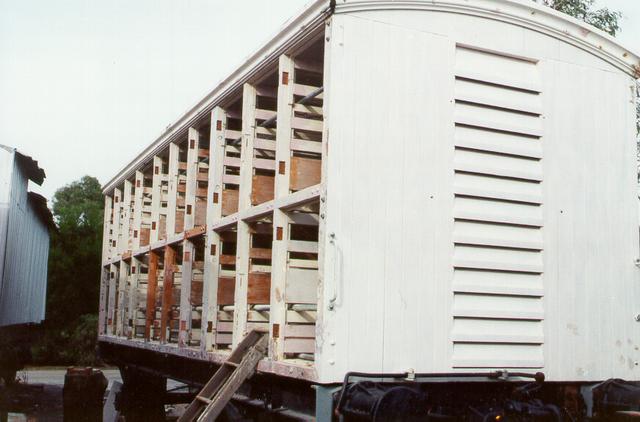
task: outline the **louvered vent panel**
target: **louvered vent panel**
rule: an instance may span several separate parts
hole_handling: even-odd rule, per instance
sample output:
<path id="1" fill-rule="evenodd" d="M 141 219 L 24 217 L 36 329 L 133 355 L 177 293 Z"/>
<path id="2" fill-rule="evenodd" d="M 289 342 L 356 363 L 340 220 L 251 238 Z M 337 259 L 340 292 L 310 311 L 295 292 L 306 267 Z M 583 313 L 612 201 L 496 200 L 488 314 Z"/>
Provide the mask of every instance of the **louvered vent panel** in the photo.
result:
<path id="1" fill-rule="evenodd" d="M 543 124 L 538 68 L 535 60 L 458 45 L 456 55 L 455 109 L 454 215 L 453 346 L 453 367 L 493 367 L 498 368 L 521 367 L 537 368 L 543 366 L 543 241 L 542 146 Z"/>

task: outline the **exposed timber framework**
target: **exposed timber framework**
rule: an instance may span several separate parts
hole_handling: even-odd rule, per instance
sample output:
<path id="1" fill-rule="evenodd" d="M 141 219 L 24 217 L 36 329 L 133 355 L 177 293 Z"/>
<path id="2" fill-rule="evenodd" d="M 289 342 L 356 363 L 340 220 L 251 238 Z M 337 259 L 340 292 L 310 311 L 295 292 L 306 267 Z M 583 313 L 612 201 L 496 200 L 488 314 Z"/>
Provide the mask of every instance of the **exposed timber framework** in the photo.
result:
<path id="1" fill-rule="evenodd" d="M 100 314 L 100 336 L 111 341 L 139 342 L 142 347 L 216 361 L 223 360 L 251 329 L 268 329 L 270 333 L 269 358 L 273 364 L 261 369 L 310 380 L 314 379 L 315 324 L 318 312 L 318 235 L 321 228 L 320 207 L 322 163 L 326 142 L 323 120 L 324 29 L 321 21 L 291 48 L 225 96 L 209 111 L 154 154 L 105 196 L 102 296 Z"/>
<path id="2" fill-rule="evenodd" d="M 476 374 L 489 381 L 527 374 L 556 383 L 591 383 L 612 377 L 638 379 L 640 345 L 635 342 L 640 326 L 632 316 L 638 313 L 638 211 L 635 158 L 635 79 L 640 59 L 605 34 L 534 2 L 517 0 L 317 1 L 284 26 L 281 32 L 182 117 L 105 186 L 105 215 L 99 339 L 102 350 L 127 373 L 153 370 L 157 376 L 203 385 L 250 330 L 268 331 L 268 354 L 258 365 L 247 403 L 256 401 L 267 387 L 274 393 L 265 408 L 281 411 L 284 396 L 289 410 L 311 413 L 315 399 L 317 420 L 327 420 L 332 413 L 331 389 L 352 374 L 396 374 L 398 379 L 426 378 L 447 381 Z M 490 394 L 476 386 L 483 401 Z"/>

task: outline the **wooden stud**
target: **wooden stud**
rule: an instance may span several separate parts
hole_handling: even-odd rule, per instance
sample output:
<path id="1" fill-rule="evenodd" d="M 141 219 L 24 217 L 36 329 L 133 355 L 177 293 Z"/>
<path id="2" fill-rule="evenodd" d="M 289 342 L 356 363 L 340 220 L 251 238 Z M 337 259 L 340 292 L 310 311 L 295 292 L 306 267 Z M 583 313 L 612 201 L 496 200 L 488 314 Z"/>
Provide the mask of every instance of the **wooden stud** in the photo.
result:
<path id="1" fill-rule="evenodd" d="M 225 130 L 226 112 L 220 107 L 215 107 L 211 114 L 211 121 L 217 124 L 211 125 L 210 140 L 209 184 L 208 193 L 206 221 L 209 228 L 222 217 L 222 208 L 218 199 L 222 191 L 222 182 L 225 145 Z M 214 231 L 209 231 L 206 238 L 206 248 L 210 251 L 209 255 L 205 253 L 204 262 L 203 309 L 201 323 L 201 327 L 207 327 L 206 331 L 201 332 L 201 351 L 212 351 L 214 343 L 215 329 L 217 321 L 217 300 L 219 265 L 216 249 L 220 242 L 219 234 Z"/>
<path id="2" fill-rule="evenodd" d="M 120 255 L 131 249 L 133 242 L 131 238 L 132 234 L 131 229 L 131 225 L 132 209 L 131 205 L 132 199 L 131 193 L 132 189 L 132 182 L 125 179 L 123 193 L 123 200 L 121 205 L 122 219 L 121 226 L 122 224 L 121 241 L 119 244 L 118 254 Z"/>
<path id="3" fill-rule="evenodd" d="M 104 267 L 103 266 L 101 273 L 100 293 L 99 306 L 99 314 L 98 321 L 99 319 L 98 334 L 101 335 L 105 335 L 107 332 L 108 306 L 109 299 L 108 301 L 109 281 L 109 269 Z M 104 201 L 107 202 L 106 199 L 110 197 L 106 196 Z"/>
<path id="4" fill-rule="evenodd" d="M 125 299 L 127 295 L 129 265 L 126 261 L 122 260 L 120 262 L 118 279 L 119 279 L 117 295 L 118 295 L 117 303 L 118 307 L 115 314 L 116 320 L 115 332 L 116 336 L 126 336 L 126 332 L 124 332 L 126 325 L 125 323 L 128 318 L 128 303 Z"/>
<path id="5" fill-rule="evenodd" d="M 243 95 L 242 137 L 242 142 L 239 185 L 239 194 L 238 209 L 243 210 L 248 209 L 251 205 L 252 182 L 253 176 L 253 162 L 254 148 L 255 132 L 256 88 L 249 84 L 244 84 Z"/>
<path id="6" fill-rule="evenodd" d="M 180 149 L 178 145 L 172 142 L 169 146 L 168 177 L 168 186 L 166 215 L 166 229 L 167 237 L 176 233 L 176 219 L 177 197 L 179 179 L 179 159 Z"/>
<path id="7" fill-rule="evenodd" d="M 159 228 L 157 223 L 160 219 L 161 197 L 161 190 L 162 176 L 159 171 L 163 164 L 161 157 L 155 155 L 153 160 L 155 169 L 152 181 L 152 192 L 151 215 L 152 225 L 150 235 L 150 243 L 156 243 L 159 239 Z"/>
<path id="8" fill-rule="evenodd" d="M 255 126 L 256 88 L 249 84 L 245 84 L 243 91 L 243 108 L 242 125 L 243 141 L 241 153 L 240 186 L 238 208 L 241 212 L 251 207 L 251 202 L 253 167 L 252 166 L 254 150 Z M 236 259 L 236 278 L 232 348 L 237 345 L 246 333 L 247 321 L 247 305 L 250 235 L 249 224 L 243 221 L 238 221 L 237 228 Z"/>
<path id="9" fill-rule="evenodd" d="M 111 256 L 110 250 L 111 248 L 111 235 L 113 231 L 112 228 L 110 215 L 112 214 L 113 200 L 111 196 L 105 195 L 104 216 L 103 241 L 103 247 L 102 260 L 103 262 Z"/>
<path id="10" fill-rule="evenodd" d="M 190 339 L 190 333 L 192 322 L 192 313 L 191 296 L 193 272 L 193 267 L 194 245 L 190 240 L 185 240 L 183 244 L 183 253 L 184 257 L 182 263 L 182 279 L 180 297 L 180 317 L 181 325 L 179 331 L 179 336 L 178 341 L 179 347 L 184 347 L 188 346 Z"/>
<path id="11" fill-rule="evenodd" d="M 130 280 L 128 294 L 128 309 L 127 318 L 129 321 L 128 329 L 126 334 L 129 339 L 135 337 L 135 328 L 132 322 L 136 318 L 138 299 L 137 295 L 139 279 L 139 272 L 137 269 L 141 262 L 136 258 L 132 256 L 130 266 Z"/>
<path id="12" fill-rule="evenodd" d="M 283 238 L 288 238 L 289 220 L 286 212 L 276 208 L 273 214 L 274 240 L 272 250 L 271 274 L 270 311 L 270 346 L 269 355 L 271 359 L 280 360 L 284 358 L 284 350 L 283 339 L 279 334 L 279 328 L 286 325 L 286 307 L 285 298 L 287 263 L 287 242 L 282 242 Z M 276 175 L 274 191 L 276 199 L 289 195 L 289 190 L 290 147 L 292 135 L 291 122 L 293 114 L 292 104 L 294 103 L 294 84 L 288 84 L 289 75 L 294 75 L 295 67 L 294 62 L 287 54 L 279 57 L 279 71 L 282 76 L 278 90 L 277 117 L 278 121 L 276 137 L 276 159 L 279 164 L 279 170 Z"/>
<path id="13" fill-rule="evenodd" d="M 167 335 L 169 327 L 169 320 L 173 299 L 173 291 L 174 277 L 176 258 L 176 252 L 174 248 L 170 246 L 166 246 L 164 249 L 164 268 L 163 291 L 161 314 L 160 335 L 160 342 L 164 344 L 167 340 Z"/>
<path id="14" fill-rule="evenodd" d="M 110 269 L 111 277 L 109 281 L 109 285 L 108 294 L 109 294 L 108 301 L 107 316 L 108 320 L 107 329 L 107 333 L 111 335 L 115 334 L 115 327 L 113 323 L 115 318 L 115 315 L 117 307 L 117 288 L 118 284 L 117 269 L 116 265 L 110 263 Z"/>
<path id="15" fill-rule="evenodd" d="M 189 130 L 188 135 L 190 146 L 193 145 L 187 152 L 187 176 L 185 198 L 186 210 L 186 214 L 184 218 L 184 231 L 194 228 L 195 220 L 196 193 L 197 189 L 198 163 L 198 158 L 199 140 L 200 136 L 198 130 L 192 127 Z"/>
<path id="16" fill-rule="evenodd" d="M 113 236 L 114 242 L 113 246 L 112 257 L 117 257 L 119 253 L 121 253 L 123 242 L 124 236 L 122 232 L 122 213 L 123 203 L 118 199 L 122 197 L 122 190 L 117 188 L 114 191 L 114 197 L 115 203 L 114 203 L 113 226 Z"/>
<path id="17" fill-rule="evenodd" d="M 145 316 L 146 314 L 145 328 L 145 332 L 144 336 L 145 340 L 150 341 L 151 327 L 155 318 L 155 308 L 158 274 L 158 263 L 159 257 L 158 253 L 154 251 L 150 251 L 148 261 L 147 295 Z"/>

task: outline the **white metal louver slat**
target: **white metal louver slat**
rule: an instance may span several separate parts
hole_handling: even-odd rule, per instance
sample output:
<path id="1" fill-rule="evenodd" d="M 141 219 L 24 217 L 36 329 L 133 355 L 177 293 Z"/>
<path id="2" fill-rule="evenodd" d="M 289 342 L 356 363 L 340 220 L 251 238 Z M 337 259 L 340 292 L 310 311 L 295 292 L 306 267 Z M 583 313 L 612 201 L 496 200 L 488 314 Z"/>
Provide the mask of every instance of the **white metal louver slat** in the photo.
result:
<path id="1" fill-rule="evenodd" d="M 451 337 L 453 344 L 452 367 L 503 367 L 538 368 L 544 366 L 543 353 L 543 252 L 542 139 L 543 131 L 542 106 L 537 61 L 529 59 L 479 50 L 466 46 L 458 46 L 456 52 L 454 194 L 454 227 L 453 326 Z"/>

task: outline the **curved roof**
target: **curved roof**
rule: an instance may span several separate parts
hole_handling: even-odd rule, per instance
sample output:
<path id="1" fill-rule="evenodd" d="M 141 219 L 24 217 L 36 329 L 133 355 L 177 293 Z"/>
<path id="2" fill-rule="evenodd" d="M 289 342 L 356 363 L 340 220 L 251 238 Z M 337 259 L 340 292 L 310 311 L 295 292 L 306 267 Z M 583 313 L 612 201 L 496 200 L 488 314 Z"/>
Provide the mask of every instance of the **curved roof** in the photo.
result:
<path id="1" fill-rule="evenodd" d="M 344 0 L 337 3 L 335 9 L 336 13 L 377 10 L 428 10 L 472 15 L 502 21 L 534 30 L 556 38 L 588 51 L 617 67 L 621 70 L 636 78 L 640 78 L 640 57 L 636 54 L 623 46 L 612 36 L 582 21 L 531 0 L 418 0 L 400 1 L 378 0 Z"/>
<path id="2" fill-rule="evenodd" d="M 634 78 L 640 78 L 640 57 L 624 47 L 612 36 L 575 18 L 530 0 L 346 0 L 316 0 L 311 2 L 299 13 L 285 24 L 278 33 L 252 55 L 235 71 L 221 82 L 200 101 L 185 113 L 174 123 L 167 127 L 161 135 L 113 178 L 103 186 L 103 193 L 109 193 L 119 184 L 134 174 L 135 170 L 149 161 L 150 157 L 165 148 L 169 143 L 186 134 L 187 129 L 208 113 L 227 96 L 238 89 L 261 69 L 277 60 L 277 57 L 297 42 L 319 27 L 327 16 L 331 14 L 378 10 L 427 10 L 472 15 L 501 21 L 528 28 L 561 40 L 596 55 Z"/>

